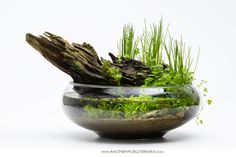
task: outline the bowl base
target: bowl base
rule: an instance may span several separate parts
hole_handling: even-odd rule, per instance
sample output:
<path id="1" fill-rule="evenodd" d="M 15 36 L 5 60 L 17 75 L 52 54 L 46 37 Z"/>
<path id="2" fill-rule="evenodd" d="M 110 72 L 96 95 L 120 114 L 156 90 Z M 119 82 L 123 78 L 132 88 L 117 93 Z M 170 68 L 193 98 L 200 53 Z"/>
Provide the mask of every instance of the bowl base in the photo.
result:
<path id="1" fill-rule="evenodd" d="M 162 138 L 166 133 L 167 132 L 162 132 L 146 133 L 145 134 L 139 133 L 141 134 L 134 133 L 130 134 L 128 133 L 124 134 L 126 133 L 120 134 L 105 133 L 103 132 L 96 132 L 99 136 L 103 138 L 118 139 L 151 139 Z"/>

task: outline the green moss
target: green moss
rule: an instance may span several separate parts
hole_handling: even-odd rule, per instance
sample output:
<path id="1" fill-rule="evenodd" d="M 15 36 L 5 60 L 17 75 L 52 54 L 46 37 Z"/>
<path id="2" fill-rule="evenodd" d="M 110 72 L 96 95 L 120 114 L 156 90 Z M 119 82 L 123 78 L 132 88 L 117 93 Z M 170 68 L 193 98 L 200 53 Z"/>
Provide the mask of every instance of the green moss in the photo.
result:
<path id="1" fill-rule="evenodd" d="M 194 78 L 192 72 L 188 72 L 187 70 L 183 70 L 182 72 L 175 71 L 171 71 L 171 70 L 167 68 L 168 69 L 163 69 L 159 67 L 160 68 L 156 67 L 158 68 L 152 68 L 152 74 L 150 74 L 145 80 L 145 84 L 142 86 L 147 87 L 163 86 L 174 85 L 186 85 L 191 84 Z"/>
<path id="2" fill-rule="evenodd" d="M 123 97 L 113 98 L 100 98 L 95 99 L 91 98 L 87 98 L 86 102 L 91 101 L 91 104 L 89 104 L 85 105 L 84 110 L 86 111 L 86 115 L 91 118 L 97 118 L 118 119 L 128 119 L 136 117 L 139 117 L 144 114 L 148 112 L 156 110 L 160 110 L 168 108 L 171 109 L 181 107 L 185 107 L 190 106 L 197 105 L 199 100 L 196 98 L 192 96 L 192 93 L 174 88 L 168 90 L 174 92 L 179 96 L 177 97 L 164 97 L 166 96 L 160 97 L 146 96 L 142 95 L 138 96 L 137 97 L 133 96 L 127 98 Z"/>
<path id="3" fill-rule="evenodd" d="M 118 85 L 120 85 L 120 81 L 122 77 L 122 73 L 121 75 L 119 68 L 117 68 L 111 65 L 110 61 L 103 61 L 102 70 L 104 74 L 107 74 L 107 76 L 112 78 L 112 80 L 116 81 Z"/>
<path id="4" fill-rule="evenodd" d="M 115 81 L 119 82 L 122 77 L 121 73 L 120 72 L 119 68 L 117 68 L 113 67 L 109 69 L 108 73 L 109 73 L 111 77 L 113 77 Z"/>

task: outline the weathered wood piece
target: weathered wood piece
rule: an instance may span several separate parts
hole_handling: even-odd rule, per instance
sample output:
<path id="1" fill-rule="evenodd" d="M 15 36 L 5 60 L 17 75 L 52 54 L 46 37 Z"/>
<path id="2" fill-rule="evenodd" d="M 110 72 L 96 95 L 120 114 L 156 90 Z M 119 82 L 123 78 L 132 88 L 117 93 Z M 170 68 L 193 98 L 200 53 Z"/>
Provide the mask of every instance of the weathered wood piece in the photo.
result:
<path id="1" fill-rule="evenodd" d="M 35 49 L 42 54 L 42 56 L 58 68 L 72 77 L 75 83 L 93 84 L 106 85 L 118 85 L 116 81 L 109 75 L 102 70 L 103 60 L 100 60 L 94 48 L 90 44 L 86 43 L 81 44 L 73 43 L 71 44 L 65 40 L 63 38 L 48 32 L 44 32 L 44 36 L 35 36 L 29 33 L 26 34 L 26 41 Z M 109 53 L 112 60 L 111 65 L 111 67 L 115 67 L 119 69 L 122 75 L 122 77 L 119 84 L 125 86 L 139 86 L 143 84 L 145 79 L 152 71 L 141 62 L 133 59 L 118 58 L 111 53 Z"/>

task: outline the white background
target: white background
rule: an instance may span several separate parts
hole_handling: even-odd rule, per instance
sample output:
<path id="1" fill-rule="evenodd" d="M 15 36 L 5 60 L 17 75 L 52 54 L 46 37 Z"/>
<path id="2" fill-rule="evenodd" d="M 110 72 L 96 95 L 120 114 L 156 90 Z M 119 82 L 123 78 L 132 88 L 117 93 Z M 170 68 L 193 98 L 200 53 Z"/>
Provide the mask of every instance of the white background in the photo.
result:
<path id="1" fill-rule="evenodd" d="M 236 155 L 236 109 L 235 98 L 236 38 L 236 0 L 198 0 L 194 1 L 188 0 L 165 0 L 161 1 L 155 0 L 86 0 L 82 1 L 76 0 L 51 1 L 47 0 L 34 1 L 0 0 L 0 7 L 0 106 L 0 156 L 73 156 L 91 155 L 102 156 L 131 156 L 135 155 L 162 156 L 216 155 L 221 156 L 227 154 Z M 141 32 L 145 20 L 149 23 L 158 22 L 162 15 L 166 25 L 170 23 L 170 31 L 178 38 L 181 34 L 184 40 L 193 47 L 193 52 L 195 56 L 199 45 L 201 49 L 201 54 L 197 72 L 197 79 L 203 79 L 208 81 L 209 95 L 214 101 L 214 105 L 205 107 L 202 116 L 204 124 L 199 126 L 192 121 L 182 127 L 172 131 L 166 135 L 164 140 L 138 141 L 119 141 L 102 139 L 92 132 L 79 127 L 69 121 L 62 111 L 61 97 L 64 90 L 71 78 L 54 67 L 25 42 L 25 34 L 29 32 L 38 35 L 46 31 L 61 35 L 67 40 L 81 43 L 85 41 L 91 43 L 102 57 L 108 58 L 107 52 L 117 52 L 117 42 L 121 35 L 123 24 L 127 22 L 134 24 L 137 32 Z M 137 150 L 141 149 L 165 151 L 161 154 L 101 154 L 102 150 L 117 150 Z"/>

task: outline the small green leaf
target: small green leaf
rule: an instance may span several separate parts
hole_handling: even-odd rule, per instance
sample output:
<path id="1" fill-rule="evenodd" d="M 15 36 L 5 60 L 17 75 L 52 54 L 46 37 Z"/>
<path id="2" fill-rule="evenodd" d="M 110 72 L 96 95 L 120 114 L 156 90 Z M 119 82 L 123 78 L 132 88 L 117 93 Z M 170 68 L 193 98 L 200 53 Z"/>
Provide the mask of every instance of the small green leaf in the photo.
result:
<path id="1" fill-rule="evenodd" d="M 207 102 L 208 105 L 211 105 L 212 104 L 212 100 L 210 99 L 208 99 Z"/>
<path id="2" fill-rule="evenodd" d="M 196 124 L 199 124 L 197 125 L 202 124 L 203 124 L 203 120 L 198 117 L 197 116 L 196 122 L 195 120 Z"/>
<path id="3" fill-rule="evenodd" d="M 206 93 L 208 92 L 208 89 L 206 87 L 202 90 Z"/>

